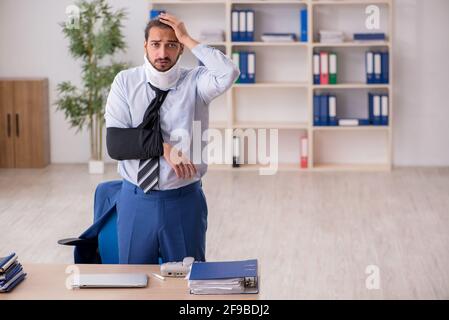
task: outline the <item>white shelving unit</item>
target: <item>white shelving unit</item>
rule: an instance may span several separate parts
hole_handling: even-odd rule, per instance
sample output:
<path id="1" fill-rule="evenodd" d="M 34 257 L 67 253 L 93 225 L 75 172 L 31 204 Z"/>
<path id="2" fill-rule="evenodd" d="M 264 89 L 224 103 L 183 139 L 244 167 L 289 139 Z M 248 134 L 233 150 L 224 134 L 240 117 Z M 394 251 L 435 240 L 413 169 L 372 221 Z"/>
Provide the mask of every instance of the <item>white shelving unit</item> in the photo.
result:
<path id="1" fill-rule="evenodd" d="M 211 26 L 225 30 L 225 41 L 205 44 L 218 48 L 230 57 L 233 51 L 246 50 L 256 51 L 256 84 L 234 84 L 231 90 L 211 103 L 210 116 L 210 127 L 220 129 L 279 128 L 279 170 L 346 171 L 389 171 L 392 167 L 393 79 L 393 22 L 393 0 L 203 0 L 149 0 L 149 9 L 164 9 L 174 14 L 184 21 L 191 36 L 198 40 L 200 29 Z M 315 92 L 329 92 L 343 96 L 345 101 L 366 95 L 371 91 L 389 94 L 389 126 L 333 127 L 313 127 L 313 96 Z M 387 41 L 360 43 L 350 41 L 336 44 L 319 43 L 318 34 L 319 29 L 337 29 L 346 33 L 365 32 L 360 26 L 366 17 L 364 7 L 375 4 L 381 8 L 381 31 L 387 33 Z M 389 84 L 368 84 L 364 83 L 365 67 L 341 64 L 339 60 L 347 55 L 357 60 L 364 59 L 364 52 L 369 49 L 386 49 L 390 52 Z M 338 51 L 340 78 L 341 68 L 350 67 L 344 76 L 352 81 L 342 81 L 335 85 L 313 85 L 312 62 L 313 53 L 320 50 Z M 235 9 L 255 9 L 255 42 L 231 42 L 231 11 Z M 308 42 L 267 43 L 259 41 L 262 32 L 293 32 L 299 35 L 299 10 L 302 6 L 308 8 Z M 307 136 L 309 141 L 308 169 L 300 169 L 299 145 L 301 136 Z M 210 169 L 227 170 L 258 170 L 261 165 L 244 165 L 236 169 L 229 165 L 211 165 Z M 183 63 L 190 67 L 197 65 L 196 59 L 192 56 L 183 58 Z M 351 70 L 358 67 L 357 71 Z"/>

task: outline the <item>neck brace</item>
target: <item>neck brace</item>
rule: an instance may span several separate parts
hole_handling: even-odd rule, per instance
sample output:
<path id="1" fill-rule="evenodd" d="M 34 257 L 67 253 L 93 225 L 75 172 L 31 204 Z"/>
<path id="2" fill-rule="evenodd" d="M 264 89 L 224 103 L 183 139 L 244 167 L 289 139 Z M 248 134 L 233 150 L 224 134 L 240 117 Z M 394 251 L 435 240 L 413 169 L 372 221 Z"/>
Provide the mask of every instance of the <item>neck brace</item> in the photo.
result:
<path id="1" fill-rule="evenodd" d="M 146 72 L 152 85 L 162 90 L 167 90 L 175 86 L 180 76 L 180 65 L 181 55 L 175 64 L 169 70 L 162 72 L 156 69 L 149 61 L 145 54 L 144 57 Z"/>

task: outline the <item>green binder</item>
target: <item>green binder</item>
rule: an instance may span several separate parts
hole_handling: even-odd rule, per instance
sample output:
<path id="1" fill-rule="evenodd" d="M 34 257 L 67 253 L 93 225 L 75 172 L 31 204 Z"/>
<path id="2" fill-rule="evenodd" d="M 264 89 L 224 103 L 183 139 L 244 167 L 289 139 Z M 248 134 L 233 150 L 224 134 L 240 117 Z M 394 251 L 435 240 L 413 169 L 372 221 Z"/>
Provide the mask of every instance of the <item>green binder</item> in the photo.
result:
<path id="1" fill-rule="evenodd" d="M 329 56 L 329 84 L 337 84 L 337 54 L 335 53 L 330 53 Z"/>

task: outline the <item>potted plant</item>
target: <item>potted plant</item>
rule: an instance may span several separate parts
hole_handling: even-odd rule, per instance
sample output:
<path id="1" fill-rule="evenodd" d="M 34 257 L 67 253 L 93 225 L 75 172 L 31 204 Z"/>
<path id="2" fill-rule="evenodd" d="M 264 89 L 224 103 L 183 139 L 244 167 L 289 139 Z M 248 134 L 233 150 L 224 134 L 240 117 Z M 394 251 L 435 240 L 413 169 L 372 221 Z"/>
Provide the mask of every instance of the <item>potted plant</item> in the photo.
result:
<path id="1" fill-rule="evenodd" d="M 126 68 L 126 64 L 114 62 L 111 57 L 117 52 L 126 48 L 122 31 L 122 21 L 126 16 L 125 10 L 121 9 L 113 12 L 105 0 L 95 0 L 91 1 L 83 0 L 70 7 L 73 9 L 69 22 L 60 23 L 65 36 L 69 41 L 69 51 L 73 58 L 81 60 L 81 69 L 82 87 L 78 88 L 69 81 L 60 82 L 57 87 L 58 97 L 56 102 L 57 108 L 65 113 L 65 118 L 69 120 L 71 127 L 76 127 L 78 132 L 87 126 L 90 134 L 90 150 L 89 173 L 104 173 L 103 148 L 104 109 L 108 92 L 115 76 L 118 72 Z"/>

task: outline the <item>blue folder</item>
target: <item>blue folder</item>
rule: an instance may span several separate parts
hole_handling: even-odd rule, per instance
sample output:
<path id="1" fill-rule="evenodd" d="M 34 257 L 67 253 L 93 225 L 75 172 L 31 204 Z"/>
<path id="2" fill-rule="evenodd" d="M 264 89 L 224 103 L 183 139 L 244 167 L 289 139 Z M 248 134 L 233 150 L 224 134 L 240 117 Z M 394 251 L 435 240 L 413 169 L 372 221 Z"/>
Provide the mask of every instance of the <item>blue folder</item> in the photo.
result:
<path id="1" fill-rule="evenodd" d="M 375 40 L 379 41 L 383 41 L 387 38 L 386 37 L 385 33 L 354 33 L 353 38 L 354 40 L 358 41 L 369 40 L 371 41 Z"/>
<path id="2" fill-rule="evenodd" d="M 240 78 L 240 83 L 248 83 L 248 58 L 247 60 L 248 53 L 246 52 L 240 52 L 240 73 L 241 71 Z"/>
<path id="3" fill-rule="evenodd" d="M 17 262 L 16 262 L 9 268 L 8 268 L 4 274 L 0 276 L 0 286 L 2 286 L 13 278 L 17 274 L 21 271 L 23 270 L 23 268 L 21 264 Z"/>
<path id="4" fill-rule="evenodd" d="M 247 77 L 248 83 L 255 83 L 256 76 L 255 71 L 256 73 L 256 53 L 254 52 L 248 52 L 247 55 Z M 251 66 L 249 65 L 251 62 L 252 61 L 253 62 Z M 249 58 L 250 56 L 253 57 L 251 60 Z"/>
<path id="5" fill-rule="evenodd" d="M 313 75 L 314 78 L 313 79 L 315 85 L 320 84 L 320 54 L 318 53 L 314 53 L 313 56 L 313 62 L 312 60 L 314 72 Z M 315 73 L 315 61 L 316 55 L 318 58 L 318 73 Z"/>
<path id="6" fill-rule="evenodd" d="M 307 8 L 304 8 L 300 10 L 300 41 L 303 42 L 307 42 L 308 40 L 308 35 Z"/>
<path id="7" fill-rule="evenodd" d="M 9 261 L 15 257 L 15 253 L 11 253 L 11 254 L 5 257 L 0 258 L 0 272 L 3 272 L 7 270 L 4 270 L 4 266 L 6 266 L 9 262 Z"/>
<path id="8" fill-rule="evenodd" d="M 156 19 L 159 15 L 160 13 L 164 13 L 167 11 L 163 10 L 157 10 L 154 9 L 150 10 L 150 17 L 149 15 L 150 20 Z"/>
<path id="9" fill-rule="evenodd" d="M 27 274 L 26 273 L 22 273 L 18 278 L 13 281 L 8 283 L 3 286 L 0 286 L 0 292 L 9 292 L 13 289 L 20 283 L 24 280 Z"/>
<path id="10" fill-rule="evenodd" d="M 381 82 L 385 84 L 388 84 L 389 82 L 389 54 L 388 52 L 385 52 L 381 53 Z"/>
<path id="11" fill-rule="evenodd" d="M 237 10 L 232 10 L 231 15 L 231 37 L 233 42 L 241 41 L 239 39 L 239 11 Z"/>
<path id="12" fill-rule="evenodd" d="M 322 98 L 318 95 L 314 95 L 313 100 L 313 111 L 314 119 L 313 117 L 314 125 L 315 126 L 321 126 L 320 115 L 320 98 Z"/>
<path id="13" fill-rule="evenodd" d="M 215 262 L 196 262 L 192 264 L 189 280 L 211 280 L 235 278 L 255 278 L 258 276 L 257 259 L 252 259 L 250 260 L 237 261 Z"/>
<path id="14" fill-rule="evenodd" d="M 245 10 L 246 14 L 246 24 L 247 24 L 246 28 L 245 37 L 245 41 L 254 41 L 254 31 L 255 19 L 255 15 L 254 10 Z M 249 16 L 252 15 L 252 20 L 249 19 Z"/>
<path id="15" fill-rule="evenodd" d="M 323 95 L 320 96 L 320 124 L 323 126 L 327 126 L 329 123 L 329 112 L 328 99 L 328 95 L 323 94 Z"/>
<path id="16" fill-rule="evenodd" d="M 338 120 L 336 114 L 332 116 L 331 115 L 329 111 L 328 125 L 331 126 L 337 126 L 338 124 Z M 330 105 L 329 101 L 331 97 L 335 98 L 336 101 L 336 95 L 332 94 L 328 96 L 328 104 Z M 330 108 L 329 109 L 330 111 Z"/>
<path id="17" fill-rule="evenodd" d="M 368 51 L 365 55 L 365 68 L 366 72 L 367 84 L 371 84 L 375 83 L 374 78 L 374 52 Z M 367 59 L 370 55 L 371 59 Z M 371 72 L 368 71 L 370 70 Z"/>

